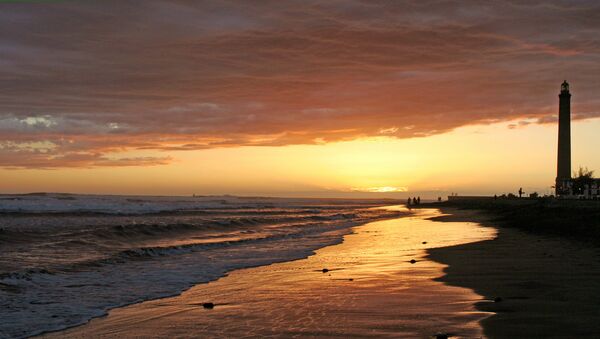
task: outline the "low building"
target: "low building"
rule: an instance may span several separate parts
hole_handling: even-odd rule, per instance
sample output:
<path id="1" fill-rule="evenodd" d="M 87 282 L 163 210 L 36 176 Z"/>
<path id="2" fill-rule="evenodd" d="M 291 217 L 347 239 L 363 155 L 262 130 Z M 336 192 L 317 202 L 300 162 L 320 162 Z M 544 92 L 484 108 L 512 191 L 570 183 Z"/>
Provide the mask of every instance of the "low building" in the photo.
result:
<path id="1" fill-rule="evenodd" d="M 596 178 L 590 178 L 585 181 L 587 182 L 582 182 L 576 178 L 574 179 L 566 179 L 560 182 L 560 188 L 557 188 L 557 193 L 558 197 L 565 199 L 587 199 L 600 200 L 600 179 Z"/>

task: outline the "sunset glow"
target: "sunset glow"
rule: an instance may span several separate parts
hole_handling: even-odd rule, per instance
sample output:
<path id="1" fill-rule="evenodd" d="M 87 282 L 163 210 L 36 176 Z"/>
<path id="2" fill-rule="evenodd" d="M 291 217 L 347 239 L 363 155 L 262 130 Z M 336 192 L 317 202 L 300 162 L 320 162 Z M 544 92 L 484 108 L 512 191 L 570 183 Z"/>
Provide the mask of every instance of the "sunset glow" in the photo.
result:
<path id="1" fill-rule="evenodd" d="M 465 127 L 452 132 L 424 138 L 400 139 L 386 137 L 368 138 L 317 145 L 296 145 L 273 147 L 233 147 L 194 151 L 169 151 L 172 162 L 159 166 L 105 166 L 92 168 L 32 169 L 2 169 L 4 191 L 56 191 L 134 194 L 229 194 L 293 196 L 371 196 L 375 193 L 410 195 L 416 192 L 432 198 L 449 192 L 472 193 L 487 193 L 502 192 L 507 187 L 524 187 L 529 191 L 545 192 L 550 190 L 555 174 L 556 150 L 556 124 L 547 124 L 510 128 L 513 122 Z M 594 119 L 574 123 L 573 164 L 600 168 L 595 148 L 585 142 L 593 138 L 600 127 L 600 120 Z M 143 158 L 155 153 L 148 151 L 123 152 L 122 157 Z"/>
<path id="2" fill-rule="evenodd" d="M 0 27 L 2 47 L 0 107 L 0 190 L 4 192 L 56 191 L 88 193 L 185 194 L 333 195 L 422 192 L 432 197 L 452 191 L 493 193 L 504 187 L 523 186 L 542 192 L 553 184 L 558 84 L 567 77 L 572 84 L 575 138 L 598 128 L 600 61 L 596 33 L 598 6 L 584 2 L 567 7 L 546 2 L 519 4 L 494 2 L 459 6 L 459 2 L 368 3 L 357 1 L 335 1 L 331 3 L 261 3 L 232 2 L 195 4 L 176 1 L 147 1 L 144 6 L 111 1 L 102 3 L 52 2 L 35 5 L 16 2 L 1 4 Z M 591 146 L 574 140 L 574 164 L 600 169 Z"/>
<path id="3" fill-rule="evenodd" d="M 363 338 L 596 338 L 600 332 L 600 137 L 600 1 L 534 0 L 461 1 L 457 0 L 0 0 L 0 306 L 0 338 Z"/>

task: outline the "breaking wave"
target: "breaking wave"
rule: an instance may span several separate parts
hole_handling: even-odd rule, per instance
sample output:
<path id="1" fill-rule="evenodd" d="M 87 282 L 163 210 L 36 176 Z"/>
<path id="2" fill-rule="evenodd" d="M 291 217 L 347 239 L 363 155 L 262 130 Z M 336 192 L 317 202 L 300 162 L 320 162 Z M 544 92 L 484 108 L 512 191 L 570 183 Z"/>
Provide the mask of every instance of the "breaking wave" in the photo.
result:
<path id="1" fill-rule="evenodd" d="M 0 337 L 24 337 L 77 325 L 104 314 L 108 309 L 140 301 L 174 295 L 196 284 L 216 279 L 234 269 L 263 265 L 305 257 L 321 247 L 340 242 L 353 226 L 379 219 L 396 217 L 402 212 L 372 207 L 390 204 L 386 201 L 367 201 L 247 198 L 197 198 L 192 199 L 155 197 L 94 197 L 70 195 L 68 200 L 49 195 L 22 196 L 8 207 L 3 205 L 5 200 L 0 201 L 2 227 L 0 231 L 0 304 L 3 308 L 3 320 L 0 324 Z M 127 204 L 161 204 L 161 212 L 153 209 L 151 213 L 131 213 L 134 208 L 120 206 L 118 211 L 104 214 L 92 213 L 96 200 L 108 206 Z M 34 206 L 28 199 L 51 201 L 52 208 L 24 208 L 15 214 L 15 202 L 25 206 Z M 79 207 L 84 205 L 90 207 L 84 214 Z"/>

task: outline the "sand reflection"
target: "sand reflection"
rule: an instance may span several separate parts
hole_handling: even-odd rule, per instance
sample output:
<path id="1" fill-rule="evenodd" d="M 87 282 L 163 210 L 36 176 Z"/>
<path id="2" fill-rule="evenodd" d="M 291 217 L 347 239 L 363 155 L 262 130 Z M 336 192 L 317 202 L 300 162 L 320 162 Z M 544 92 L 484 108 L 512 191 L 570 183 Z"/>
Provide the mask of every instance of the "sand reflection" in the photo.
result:
<path id="1" fill-rule="evenodd" d="M 482 298 L 469 289 L 447 286 L 432 279 L 443 275 L 444 265 L 426 259 L 426 249 L 449 246 L 493 238 L 496 230 L 465 222 L 440 223 L 426 219 L 440 214 L 436 209 L 417 210 L 414 216 L 370 223 L 355 228 L 355 233 L 346 236 L 343 243 L 321 249 L 306 259 L 235 271 L 228 276 L 211 283 L 198 285 L 176 297 L 146 302 L 114 310 L 107 317 L 93 320 L 89 324 L 50 336 L 167 337 L 232 337 L 351 336 L 427 337 L 439 332 L 451 333 L 458 337 L 482 337 L 482 330 L 477 322 L 488 315 L 476 310 L 473 305 Z M 203 302 L 215 302 L 215 309 L 203 309 Z"/>

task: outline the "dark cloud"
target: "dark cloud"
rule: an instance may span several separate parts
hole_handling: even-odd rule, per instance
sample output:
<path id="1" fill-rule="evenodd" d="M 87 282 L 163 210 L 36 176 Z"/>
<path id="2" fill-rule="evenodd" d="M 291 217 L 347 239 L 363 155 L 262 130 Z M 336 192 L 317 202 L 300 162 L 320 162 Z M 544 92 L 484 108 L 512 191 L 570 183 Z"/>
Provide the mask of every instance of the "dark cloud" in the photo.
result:
<path id="1" fill-rule="evenodd" d="M 563 79 L 571 80 L 576 118 L 599 117 L 600 53 L 600 5 L 592 1 L 497 1 L 493 2 L 449 1 L 258 1 L 118 1 L 95 2 L 5 3 L 0 6 L 0 167 L 114 166 L 160 164 L 169 160 L 165 157 L 112 160 L 111 153 L 140 150 L 173 151 L 249 145 L 280 145 L 347 140 L 363 136 L 385 135 L 403 138 L 428 136 L 473 123 L 490 123 L 509 120 L 549 122 L 555 113 L 558 87 Z M 72 160 L 80 156 L 88 160 Z"/>

